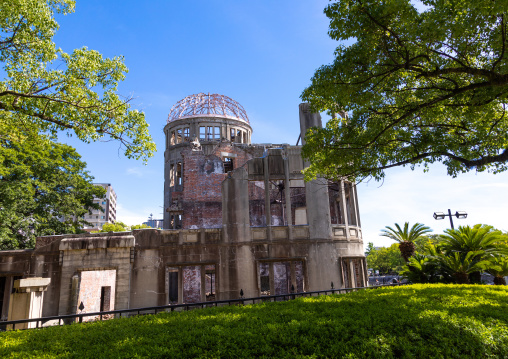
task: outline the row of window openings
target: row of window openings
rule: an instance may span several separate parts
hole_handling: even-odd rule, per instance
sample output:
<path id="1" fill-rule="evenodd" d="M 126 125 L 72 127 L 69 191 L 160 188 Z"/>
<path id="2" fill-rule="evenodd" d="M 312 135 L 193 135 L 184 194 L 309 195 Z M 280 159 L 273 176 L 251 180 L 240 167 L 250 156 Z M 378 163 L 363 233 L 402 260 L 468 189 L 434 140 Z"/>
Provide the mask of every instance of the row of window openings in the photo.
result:
<path id="1" fill-rule="evenodd" d="M 249 193 L 249 203 L 250 225 L 254 227 L 261 227 L 266 226 L 265 204 L 264 197 L 264 183 L 261 181 L 252 181 Z M 270 224 L 277 226 L 284 226 L 288 224 L 287 215 L 285 208 L 285 199 L 282 181 L 276 181 L 272 186 L 270 198 Z M 290 188 L 292 219 L 292 225 L 308 225 L 306 199 L 304 188 Z M 345 212 L 349 225 L 359 225 L 357 219 L 358 218 L 356 202 L 353 198 L 354 194 L 353 188 L 351 184 L 346 183 L 344 186 L 345 194 Z M 330 188 L 329 192 L 330 200 L 331 224 L 345 224 L 343 213 L 341 206 L 341 197 Z M 181 163 L 177 163 L 176 167 L 177 169 L 175 177 L 171 177 L 171 186 L 182 184 L 181 167 Z M 223 163 L 225 174 L 233 169 L 233 159 L 229 158 L 225 158 Z M 175 217 L 170 228 L 177 229 L 181 228 L 181 215 L 179 220 Z M 255 189 L 262 190 L 261 196 L 254 196 Z M 174 166 L 171 164 L 171 173 L 173 173 Z"/>
<path id="2" fill-rule="evenodd" d="M 358 207 L 356 203 L 354 188 L 351 183 L 344 183 L 344 204 L 342 199 L 341 190 L 336 189 L 337 185 L 330 186 L 329 190 L 331 222 L 332 225 L 343 225 L 346 223 L 345 218 L 347 218 L 347 224 L 355 226 L 360 225 L 359 220 Z M 284 226 L 288 224 L 288 216 L 286 208 L 286 202 L 284 186 L 282 179 L 275 181 L 271 181 L 270 188 L 270 202 L 269 212 L 270 224 L 277 226 Z M 253 181 L 249 183 L 249 205 L 250 225 L 254 227 L 263 227 L 267 225 L 264 194 L 264 181 Z M 307 216 L 306 195 L 304 187 L 290 187 L 292 225 L 304 225 L 308 224 Z"/>
<path id="3" fill-rule="evenodd" d="M 180 301 L 184 303 L 191 303 L 216 300 L 216 278 L 215 265 L 196 265 L 192 266 L 172 267 L 167 268 L 168 292 L 168 303 L 175 304 Z M 288 294 L 294 292 L 302 292 L 305 290 L 304 281 L 304 269 L 302 261 L 288 261 L 284 262 L 262 262 L 258 264 L 258 288 L 262 296 L 274 294 L 279 295 Z"/>
<path id="4" fill-rule="evenodd" d="M 286 194 L 285 185 L 283 180 L 274 180 L 269 183 L 270 188 L 269 193 L 269 215 L 267 220 L 267 213 L 265 197 L 265 185 L 264 181 L 249 181 L 249 214 L 251 227 L 264 227 L 268 224 L 274 226 L 285 226 L 289 224 L 286 203 Z M 304 187 L 290 187 L 289 192 L 290 197 L 291 225 L 308 225 L 307 214 L 306 193 Z"/>
<path id="5" fill-rule="evenodd" d="M 200 140 L 209 141 L 219 141 L 221 138 L 221 128 L 218 126 L 200 126 L 199 138 Z M 185 142 L 191 142 L 190 133 L 190 129 L 187 127 L 173 131 L 171 131 L 170 135 L 169 144 L 173 145 Z M 248 133 L 240 129 L 230 128 L 229 131 L 229 138 L 228 138 L 231 142 L 242 143 L 248 143 Z"/>

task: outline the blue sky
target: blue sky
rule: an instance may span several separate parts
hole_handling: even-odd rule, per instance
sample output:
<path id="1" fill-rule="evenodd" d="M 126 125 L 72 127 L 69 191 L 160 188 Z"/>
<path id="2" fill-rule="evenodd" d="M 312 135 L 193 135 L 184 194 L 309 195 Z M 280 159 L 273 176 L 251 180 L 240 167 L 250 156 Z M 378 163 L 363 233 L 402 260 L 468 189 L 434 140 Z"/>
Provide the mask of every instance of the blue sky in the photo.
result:
<path id="1" fill-rule="evenodd" d="M 151 214 L 162 219 L 164 127 L 170 108 L 179 100 L 189 95 L 201 92 L 219 93 L 231 97 L 243 105 L 250 119 L 253 130 L 253 143 L 284 143 L 295 144 L 299 134 L 298 113 L 299 96 L 318 67 L 333 61 L 333 52 L 339 44 L 327 37 L 328 21 L 322 11 L 329 2 L 324 0 L 236 1 L 155 1 L 77 0 L 75 14 L 56 17 L 61 27 L 54 38 L 57 46 L 68 52 L 83 46 L 99 51 L 106 57 L 123 56 L 130 72 L 119 87 L 119 94 L 136 97 L 132 106 L 144 112 L 158 150 L 145 167 L 142 162 L 124 158 L 117 142 L 107 142 L 86 144 L 61 136 L 62 140 L 77 148 L 96 182 L 111 182 L 118 196 L 117 218 L 129 224 L 139 224 Z M 470 214 L 466 220 L 456 220 L 455 224 L 487 223 L 508 231 L 508 174 L 469 173 L 454 179 L 447 176 L 445 168 L 438 163 L 427 174 L 420 169 L 399 168 L 388 171 L 384 184 L 373 182 L 358 185 L 360 211 L 365 244 L 372 241 L 377 245 L 391 245 L 390 241 L 377 235 L 384 226 L 407 221 L 424 223 L 440 233 L 450 225 L 448 221 L 434 221 L 433 211 L 464 210 Z"/>

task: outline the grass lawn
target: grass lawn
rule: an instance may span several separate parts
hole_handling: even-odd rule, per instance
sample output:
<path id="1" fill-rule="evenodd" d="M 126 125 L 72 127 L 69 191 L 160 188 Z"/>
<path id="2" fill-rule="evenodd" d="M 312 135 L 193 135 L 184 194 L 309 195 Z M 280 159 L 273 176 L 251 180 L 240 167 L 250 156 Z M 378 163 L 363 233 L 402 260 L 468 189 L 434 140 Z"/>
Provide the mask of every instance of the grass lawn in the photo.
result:
<path id="1" fill-rule="evenodd" d="M 508 286 L 440 285 L 414 285 L 401 287 L 381 288 L 346 294 L 297 299 L 293 301 L 208 309 L 179 313 L 167 313 L 60 327 L 0 333 L 0 357 L 66 357 L 93 358 L 140 357 L 209 358 L 268 357 L 392 358 L 508 358 Z"/>

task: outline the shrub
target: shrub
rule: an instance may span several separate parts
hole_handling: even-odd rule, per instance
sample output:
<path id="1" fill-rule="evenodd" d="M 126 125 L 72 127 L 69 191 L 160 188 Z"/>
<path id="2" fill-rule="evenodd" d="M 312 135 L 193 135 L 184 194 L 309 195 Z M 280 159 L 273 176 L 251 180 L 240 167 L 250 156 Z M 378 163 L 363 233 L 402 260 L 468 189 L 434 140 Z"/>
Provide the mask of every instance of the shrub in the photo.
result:
<path id="1" fill-rule="evenodd" d="M 375 358 L 408 357 L 476 358 L 508 356 L 508 289 L 498 286 L 415 285 L 403 287 L 381 288 L 339 295 L 303 298 L 287 302 L 266 303 L 253 305 L 204 309 L 181 313 L 168 313 L 41 329 L 0 333 L 0 357 L 31 357 L 35 356 L 54 357 L 173 357 L 183 358 L 206 357 L 371 357 Z"/>

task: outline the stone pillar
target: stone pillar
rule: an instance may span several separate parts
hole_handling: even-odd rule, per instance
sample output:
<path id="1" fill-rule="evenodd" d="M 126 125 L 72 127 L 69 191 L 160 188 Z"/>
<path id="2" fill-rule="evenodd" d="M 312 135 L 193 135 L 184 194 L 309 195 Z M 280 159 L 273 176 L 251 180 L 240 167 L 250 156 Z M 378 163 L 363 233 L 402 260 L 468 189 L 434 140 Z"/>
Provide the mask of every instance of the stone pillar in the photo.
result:
<path id="1" fill-rule="evenodd" d="M 299 113 L 300 123 L 301 137 L 302 145 L 306 144 L 305 143 L 305 134 L 309 128 L 314 127 L 322 128 L 322 124 L 321 117 L 319 113 L 310 113 L 310 103 L 301 103 L 299 106 Z"/>
<path id="2" fill-rule="evenodd" d="M 222 207 L 223 229 L 223 240 L 227 243 L 251 241 L 249 210 L 248 177 L 247 171 L 243 168 L 238 168 L 228 174 L 230 175 L 222 182 Z"/>
<path id="3" fill-rule="evenodd" d="M 318 178 L 306 183 L 307 213 L 310 237 L 312 239 L 328 239 L 332 237 L 331 218 L 329 204 L 328 183 L 326 179 L 322 178 Z M 309 103 L 301 103 L 299 107 L 300 124 L 302 144 L 305 144 L 305 134 L 309 128 L 314 127 L 322 128 L 321 117 L 319 113 L 311 113 Z M 305 160 L 304 167 L 310 166 Z"/>
<path id="4" fill-rule="evenodd" d="M 38 277 L 34 278 L 27 278 L 14 281 L 15 293 L 11 294 L 10 298 L 8 318 L 9 321 L 14 320 L 29 319 L 40 318 L 42 315 L 42 310 L 44 293 L 50 283 L 51 279 Z M 14 328 L 21 329 L 35 328 L 37 323 L 35 321 L 30 323 L 19 324 Z M 8 330 L 11 330 L 13 326 L 9 326 Z"/>

